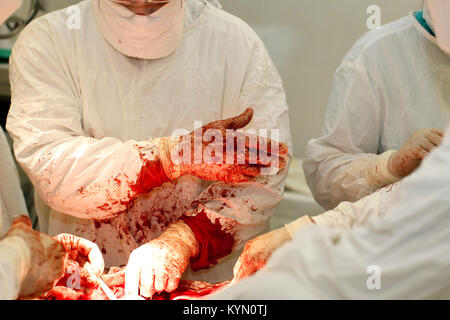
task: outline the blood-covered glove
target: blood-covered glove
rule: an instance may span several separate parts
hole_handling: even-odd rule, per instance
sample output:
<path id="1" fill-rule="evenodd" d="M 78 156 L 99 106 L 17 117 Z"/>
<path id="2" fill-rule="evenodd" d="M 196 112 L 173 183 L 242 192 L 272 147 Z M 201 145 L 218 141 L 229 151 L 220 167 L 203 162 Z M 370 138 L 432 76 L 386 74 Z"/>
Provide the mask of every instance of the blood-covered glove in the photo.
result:
<path id="1" fill-rule="evenodd" d="M 284 227 L 259 236 L 247 243 L 235 266 L 233 271 L 234 275 L 233 283 L 237 282 L 254 274 L 264 267 L 274 251 L 275 251 L 287 242 L 292 240 L 298 230 L 305 226 L 313 223 L 314 221 L 309 216 L 305 216 L 289 224 Z"/>
<path id="2" fill-rule="evenodd" d="M 126 268 L 125 281 L 125 294 L 128 296 L 135 296 L 140 295 L 147 298 L 151 298 L 155 293 L 168 292 L 172 292 L 177 289 L 181 276 L 187 267 L 190 259 L 198 254 L 198 248 L 195 236 L 187 225 L 183 221 L 178 221 L 170 226 L 161 236 L 138 248 L 132 252 Z"/>
<path id="3" fill-rule="evenodd" d="M 85 269 L 88 273 L 92 275 L 92 281 L 95 282 L 95 276 L 102 276 L 104 269 L 104 262 L 103 257 L 97 245 L 94 243 L 85 239 L 69 234 L 60 234 L 54 238 L 61 243 L 68 254 L 68 258 L 73 261 L 77 263 L 81 268 Z"/>
<path id="4" fill-rule="evenodd" d="M 11 238 L 15 237 L 23 239 L 29 249 L 31 258 L 28 271 L 24 279 L 21 284 L 19 298 L 34 298 L 39 296 L 53 288 L 56 282 L 64 276 L 64 265 L 67 255 L 63 247 L 59 242 L 48 236 L 33 230 L 31 226 L 31 220 L 26 216 L 20 216 L 14 220 L 12 226 L 4 238 Z"/>
<path id="5" fill-rule="evenodd" d="M 265 266 L 273 252 L 291 239 L 285 228 L 281 228 L 262 235 L 250 241 L 246 244 L 243 252 L 240 256 L 234 268 L 234 277 L 233 282 L 239 281 L 254 274 Z"/>
<path id="6" fill-rule="evenodd" d="M 162 163 L 167 176 L 172 180 L 184 175 L 192 175 L 205 180 L 214 181 L 222 181 L 228 183 L 247 181 L 252 178 L 264 174 L 262 168 L 270 168 L 275 170 L 272 174 L 276 174 L 285 167 L 288 149 L 285 144 L 276 142 L 254 135 L 244 133 L 238 130 L 247 126 L 253 118 L 253 110 L 249 108 L 239 116 L 225 120 L 216 121 L 202 127 L 187 135 L 179 137 L 171 137 L 162 139 L 159 148 Z"/>
<path id="7" fill-rule="evenodd" d="M 407 176 L 413 172 L 420 165 L 422 161 L 430 152 L 441 144 L 444 134 L 443 130 L 435 129 L 424 129 L 416 132 L 411 137 L 390 159 L 388 166 L 388 170 L 394 175 L 402 178 Z"/>

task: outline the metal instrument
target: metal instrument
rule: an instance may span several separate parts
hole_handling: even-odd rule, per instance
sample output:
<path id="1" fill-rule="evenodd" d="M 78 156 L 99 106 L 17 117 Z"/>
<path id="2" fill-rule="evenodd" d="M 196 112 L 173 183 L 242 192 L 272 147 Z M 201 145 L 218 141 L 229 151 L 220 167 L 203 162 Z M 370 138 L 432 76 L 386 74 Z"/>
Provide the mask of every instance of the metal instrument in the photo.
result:
<path id="1" fill-rule="evenodd" d="M 13 16 L 6 20 L 5 25 L 7 29 L 7 33 L 0 33 L 0 39 L 7 39 L 11 38 L 15 36 L 28 24 L 35 18 L 40 9 L 38 0 L 28 0 L 32 2 L 31 3 L 29 11 L 25 19 L 17 17 L 18 16 Z M 15 9 L 19 8 L 22 1 L 18 1 L 15 3 L 20 5 Z M 4 2 L 8 1 L 2 0 L 0 2 L 0 6 Z"/>

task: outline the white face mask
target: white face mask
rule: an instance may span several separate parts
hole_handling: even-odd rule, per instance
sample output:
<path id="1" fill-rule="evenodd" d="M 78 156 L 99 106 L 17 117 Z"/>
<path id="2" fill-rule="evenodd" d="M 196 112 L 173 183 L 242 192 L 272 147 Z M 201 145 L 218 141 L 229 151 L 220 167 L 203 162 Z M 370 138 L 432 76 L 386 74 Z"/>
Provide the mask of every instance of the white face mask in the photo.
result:
<path id="1" fill-rule="evenodd" d="M 445 52 L 450 55 L 450 0 L 425 0 L 424 11 L 424 17 L 430 26 L 436 34 L 437 42 L 438 46 Z"/>
<path id="2" fill-rule="evenodd" d="M 153 13 L 147 16 L 137 15 L 122 5 L 109 0 L 92 0 L 93 8 L 98 27 L 109 43 L 117 50 L 123 54 L 130 57 L 142 59 L 157 59 L 167 57 L 176 50 L 182 40 L 184 28 L 185 5 L 184 0 L 172 0 L 160 9 Z"/>

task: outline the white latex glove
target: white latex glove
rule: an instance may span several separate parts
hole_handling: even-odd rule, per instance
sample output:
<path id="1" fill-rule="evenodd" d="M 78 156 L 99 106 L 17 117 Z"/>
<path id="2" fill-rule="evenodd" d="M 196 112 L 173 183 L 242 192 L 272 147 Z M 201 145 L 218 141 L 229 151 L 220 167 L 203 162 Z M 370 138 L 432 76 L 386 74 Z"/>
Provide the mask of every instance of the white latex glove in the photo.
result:
<path id="1" fill-rule="evenodd" d="M 14 220 L 12 226 L 4 238 L 10 238 L 17 237 L 24 240 L 29 249 L 31 257 L 29 268 L 24 280 L 22 281 L 19 296 L 21 299 L 38 297 L 53 288 L 56 283 L 63 277 L 64 273 L 67 254 L 62 245 L 57 241 L 46 235 L 33 230 L 31 226 L 31 220 L 26 216 L 20 216 Z"/>
<path id="2" fill-rule="evenodd" d="M 391 158 L 388 164 L 388 169 L 392 175 L 400 177 L 405 177 L 412 173 L 421 163 L 424 158 L 432 151 L 442 143 L 444 132 L 438 129 L 424 129 L 416 132 L 410 138 Z"/>
<path id="3" fill-rule="evenodd" d="M 155 293 L 168 292 L 172 292 L 177 289 L 182 275 L 188 266 L 190 258 L 196 256 L 198 252 L 197 240 L 188 226 L 183 221 L 178 221 L 170 226 L 161 236 L 138 248 L 131 253 L 126 269 L 125 280 L 125 294 L 128 296 L 135 296 L 140 295 L 147 298 L 151 298 Z"/>
<path id="4" fill-rule="evenodd" d="M 249 108 L 239 116 L 229 119 L 216 121 L 206 125 L 188 135 L 180 137 L 171 137 L 162 139 L 159 149 L 162 163 L 166 175 L 173 180 L 185 175 L 192 175 L 204 180 L 213 181 L 220 181 L 228 183 L 243 182 L 260 175 L 275 174 L 286 166 L 288 149 L 285 144 L 272 141 L 264 138 L 246 134 L 236 131 L 247 126 L 253 118 L 253 110 Z M 227 139 L 227 130 L 233 130 L 235 138 Z M 261 169 L 270 167 L 275 169 L 269 173 L 264 173 Z M 261 154 L 267 154 L 268 160 L 261 160 Z M 240 141 L 244 142 L 241 148 L 237 146 Z M 273 164 L 269 159 L 278 159 Z M 195 148 L 196 143 L 202 148 Z M 219 137 L 217 142 L 215 135 Z"/>
<path id="5" fill-rule="evenodd" d="M 85 269 L 94 275 L 99 276 L 103 275 L 104 267 L 104 262 L 103 257 L 98 246 L 94 243 L 85 239 L 69 234 L 60 234 L 54 238 L 61 243 L 68 254 L 69 259 L 78 262 L 79 266 Z"/>

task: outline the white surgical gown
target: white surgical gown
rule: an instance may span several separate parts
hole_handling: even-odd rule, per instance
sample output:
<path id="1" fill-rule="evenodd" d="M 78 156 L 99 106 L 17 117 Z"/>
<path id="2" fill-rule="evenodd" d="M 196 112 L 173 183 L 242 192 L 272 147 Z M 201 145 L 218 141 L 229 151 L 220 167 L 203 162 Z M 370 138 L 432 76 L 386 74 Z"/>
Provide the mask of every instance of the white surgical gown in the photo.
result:
<path id="1" fill-rule="evenodd" d="M 256 129 L 280 129 L 280 140 L 291 145 L 287 105 L 281 79 L 262 42 L 244 22 L 202 0 L 187 0 L 184 37 L 180 47 L 169 57 L 157 60 L 139 60 L 126 57 L 109 45 L 97 27 L 90 1 L 80 2 L 81 29 L 68 29 L 66 24 L 71 13 L 61 10 L 35 20 L 22 33 L 13 50 L 10 70 L 12 101 L 7 127 L 14 141 L 16 157 L 39 193 L 37 208 L 41 231 L 54 235 L 63 232 L 72 233 L 96 242 L 104 254 L 106 267 L 125 265 L 132 250 L 162 233 L 168 225 L 181 217 L 193 201 L 207 210 L 212 222 L 218 220 L 234 238 L 236 250 L 246 240 L 263 231 L 281 198 L 286 172 L 260 181 L 235 185 L 213 184 L 208 186 L 194 177 L 186 176 L 143 194 L 136 193 L 133 186 L 139 179 L 144 160 L 158 159 L 156 145 L 160 137 L 172 136 L 173 130 L 183 128 L 192 132 L 196 119 L 206 123 L 240 114 L 247 107 L 254 107 L 255 115 L 250 127 Z M 208 280 L 226 280 L 232 273 L 230 263 L 226 274 Z M 138 198 L 130 203 L 129 198 Z"/>
<path id="2" fill-rule="evenodd" d="M 450 58 L 437 46 L 436 41 L 419 23 L 412 14 L 404 18 L 364 35 L 349 52 L 336 72 L 325 123 L 324 134 L 321 138 L 311 140 L 307 148 L 307 159 L 304 164 L 304 168 L 308 183 L 318 203 L 326 209 L 333 208 L 343 201 L 356 201 L 374 191 L 365 179 L 365 169 L 372 158 L 388 150 L 398 150 L 416 130 L 427 128 L 446 129 L 450 113 Z"/>
<path id="3" fill-rule="evenodd" d="M 0 238 L 8 231 L 15 216 L 22 215 L 27 215 L 28 213 L 20 183 L 19 175 L 12 154 L 11 149 L 3 129 L 0 128 Z"/>
<path id="4" fill-rule="evenodd" d="M 384 187 L 369 195 L 353 203 L 351 202 L 343 202 L 335 208 L 313 218 L 316 224 L 326 227 L 336 229 L 343 229 L 350 230 L 357 226 L 365 224 L 370 218 L 383 216 L 393 206 L 395 191 L 403 183 L 400 182 L 395 184 Z"/>
<path id="5" fill-rule="evenodd" d="M 31 253 L 24 240 L 19 237 L 10 237 L 0 240 L 0 300 L 12 300 L 17 298 L 19 294 L 22 282 L 25 278 L 30 267 Z"/>
<path id="6" fill-rule="evenodd" d="M 287 244 L 274 253 L 267 265 L 261 272 L 212 297 L 216 299 L 406 299 L 450 299 L 450 128 L 443 145 L 429 156 L 419 169 L 393 190 L 394 206 L 381 217 L 373 217 L 365 224 L 356 228 L 351 232 L 341 229 L 334 229 L 311 225 L 300 230 L 293 241 Z"/>

